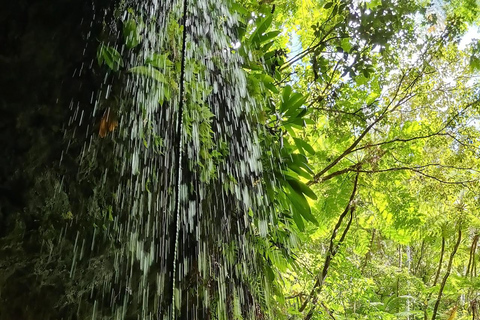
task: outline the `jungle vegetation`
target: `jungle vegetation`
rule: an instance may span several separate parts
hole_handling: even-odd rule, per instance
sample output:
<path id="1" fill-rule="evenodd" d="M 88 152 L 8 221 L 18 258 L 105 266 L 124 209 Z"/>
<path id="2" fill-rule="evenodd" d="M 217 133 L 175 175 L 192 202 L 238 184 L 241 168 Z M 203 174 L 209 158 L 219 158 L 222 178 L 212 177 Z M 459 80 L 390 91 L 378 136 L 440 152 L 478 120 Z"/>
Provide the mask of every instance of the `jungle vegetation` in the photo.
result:
<path id="1" fill-rule="evenodd" d="M 441 319 L 480 319 L 480 281 L 478 273 L 480 226 L 480 89 L 478 79 L 480 68 L 479 4 L 473 0 L 250 0 L 161 2 L 153 15 L 150 2 L 95 0 L 90 7 L 77 1 L 72 8 L 57 0 L 45 5 L 11 4 L 0 18 L 5 30 L 0 48 L 0 86 L 8 90 L 0 97 L 3 156 L 0 175 L 0 319 Z"/>
<path id="2" fill-rule="evenodd" d="M 288 227 L 289 245 L 277 237 L 265 248 L 275 274 L 274 285 L 280 287 L 275 298 L 277 317 L 287 314 L 286 318 L 315 319 L 478 319 L 478 279 L 475 265 L 478 258 L 478 126 L 477 47 L 476 40 L 465 46 L 465 35 L 478 21 L 478 6 L 472 1 L 439 2 L 383 1 L 296 1 L 273 1 L 260 7 L 248 2 L 243 4 L 256 13 L 255 23 L 260 30 L 267 23 L 273 31 L 263 33 L 266 49 L 260 46 L 269 75 L 262 79 L 269 101 L 262 121 L 292 157 L 285 170 L 283 188 L 291 200 L 293 226 Z M 308 163 L 300 163 L 293 154 L 308 159 Z"/>

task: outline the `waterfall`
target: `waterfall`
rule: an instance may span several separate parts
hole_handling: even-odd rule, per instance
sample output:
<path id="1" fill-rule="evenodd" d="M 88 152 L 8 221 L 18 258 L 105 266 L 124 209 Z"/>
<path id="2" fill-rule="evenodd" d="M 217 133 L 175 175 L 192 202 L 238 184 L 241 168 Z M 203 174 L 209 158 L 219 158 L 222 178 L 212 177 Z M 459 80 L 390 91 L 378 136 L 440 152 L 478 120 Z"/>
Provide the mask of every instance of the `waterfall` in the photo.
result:
<path id="1" fill-rule="evenodd" d="M 254 246 L 253 216 L 259 218 L 264 228 L 272 219 L 262 187 L 258 182 L 262 175 L 261 151 L 258 138 L 261 128 L 252 120 L 263 106 L 249 96 L 242 58 L 232 48 L 236 40 L 237 16 L 231 11 L 228 3 L 211 0 L 159 1 L 154 0 L 145 2 L 124 2 L 117 5 L 109 42 L 99 48 L 99 62 L 110 65 L 111 84 L 105 84 L 96 101 L 92 114 L 103 115 L 99 135 L 87 141 L 82 158 L 89 157 L 92 141 L 113 140 L 112 171 L 104 173 L 105 177 L 115 175 L 117 183 L 108 220 L 103 229 L 94 232 L 93 238 L 110 239 L 112 267 L 111 277 L 105 276 L 100 290 L 92 284 L 91 298 L 94 302 L 93 319 L 107 318 L 124 319 L 206 319 L 213 315 L 218 319 L 255 318 L 268 304 L 269 289 Z"/>

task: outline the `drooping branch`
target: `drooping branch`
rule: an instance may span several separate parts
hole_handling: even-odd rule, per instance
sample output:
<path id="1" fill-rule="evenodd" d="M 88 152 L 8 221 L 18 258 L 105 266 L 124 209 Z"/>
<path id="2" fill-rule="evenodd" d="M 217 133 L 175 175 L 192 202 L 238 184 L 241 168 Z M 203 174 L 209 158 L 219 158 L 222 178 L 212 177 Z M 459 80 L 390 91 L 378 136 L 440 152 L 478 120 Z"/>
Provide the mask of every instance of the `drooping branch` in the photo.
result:
<path id="1" fill-rule="evenodd" d="M 353 204 L 358 185 L 359 172 L 355 175 L 354 186 L 349 201 L 339 218 L 333 230 L 330 240 L 329 247 L 322 270 L 317 276 L 313 287 L 310 293 L 301 306 L 299 310 L 300 312 L 304 311 L 310 302 L 311 301 L 313 305 L 312 309 L 305 318 L 305 320 L 309 320 L 318 300 L 318 295 L 321 291 L 325 279 L 332 260 L 338 251 L 348 232 L 352 221 L 355 208 Z M 350 211 L 350 218 L 338 242 L 335 244 L 335 239 L 343 221 Z"/>
<path id="2" fill-rule="evenodd" d="M 432 320 L 435 320 L 440 302 L 442 297 L 444 288 L 447 280 L 451 272 L 454 257 L 457 251 L 461 241 L 462 234 L 461 227 L 461 223 L 459 223 L 457 240 L 453 250 L 450 256 L 447 268 L 446 273 L 443 278 L 441 284 L 437 299 L 434 308 L 432 318 Z"/>
<path id="3" fill-rule="evenodd" d="M 182 135 L 183 125 L 183 121 L 185 84 L 185 71 L 186 55 L 187 33 L 186 22 L 188 18 L 187 16 L 188 0 L 183 0 L 183 15 L 182 52 L 180 74 L 180 86 L 179 93 L 180 99 L 176 128 L 176 134 L 178 146 L 175 152 L 175 166 L 178 175 L 176 183 L 177 192 L 176 197 L 178 197 L 181 193 L 182 173 L 183 143 Z M 174 205 L 175 223 L 174 257 L 172 264 L 172 302 L 171 300 L 172 306 L 175 306 L 175 295 L 177 271 L 178 253 L 181 221 L 180 223 L 180 202 L 177 198 Z M 172 308 L 173 318 L 175 318 L 175 307 Z"/>

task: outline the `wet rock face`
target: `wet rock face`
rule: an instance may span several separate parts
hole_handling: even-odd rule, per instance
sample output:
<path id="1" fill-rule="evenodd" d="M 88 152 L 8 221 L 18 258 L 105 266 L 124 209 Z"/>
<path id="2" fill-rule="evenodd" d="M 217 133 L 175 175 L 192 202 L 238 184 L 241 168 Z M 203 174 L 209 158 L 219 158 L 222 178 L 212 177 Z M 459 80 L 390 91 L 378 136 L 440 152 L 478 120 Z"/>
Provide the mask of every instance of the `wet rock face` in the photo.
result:
<path id="1" fill-rule="evenodd" d="M 0 119 L 0 141 L 3 153 L 0 169 L 0 185 L 5 191 L 2 205 L 6 205 L 5 200 L 18 207 L 25 204 L 25 188 L 31 187 L 33 175 L 59 158 L 58 152 L 62 144 L 62 126 L 68 110 L 68 105 L 73 93 L 79 91 L 80 79 L 72 77 L 73 72 L 81 63 L 84 58 L 82 54 L 85 44 L 84 35 L 87 24 L 79 25 L 86 10 L 80 0 L 76 2 L 58 1 L 13 1 L 3 8 L 0 18 L 0 67 L 2 71 L 0 78 L 0 85 L 2 92 L 0 99 L 1 114 Z"/>
<path id="2" fill-rule="evenodd" d="M 0 167 L 0 319 L 75 319 L 78 307 L 78 297 L 87 286 L 80 278 L 71 277 L 71 251 L 74 245 L 76 232 L 90 222 L 72 216 L 72 212 L 85 200 L 92 197 L 92 192 L 73 185 L 78 170 L 75 158 L 82 141 L 72 141 L 70 152 L 66 152 L 60 166 L 61 152 L 66 150 L 65 135 L 69 135 L 66 126 L 70 113 L 69 105 L 71 101 L 88 106 L 91 94 L 95 91 L 99 80 L 93 70 L 84 67 L 81 76 L 78 71 L 95 58 L 96 47 L 95 38 L 89 38 L 89 31 L 93 34 L 101 29 L 105 10 L 112 6 L 114 1 L 75 1 L 53 0 L 29 1 L 20 0 L 4 3 L 0 12 L 0 143 L 1 148 Z M 88 300 L 83 307 L 90 312 Z M 90 267 L 86 265 L 84 269 L 87 275 Z M 59 238 L 66 239 L 59 245 Z"/>

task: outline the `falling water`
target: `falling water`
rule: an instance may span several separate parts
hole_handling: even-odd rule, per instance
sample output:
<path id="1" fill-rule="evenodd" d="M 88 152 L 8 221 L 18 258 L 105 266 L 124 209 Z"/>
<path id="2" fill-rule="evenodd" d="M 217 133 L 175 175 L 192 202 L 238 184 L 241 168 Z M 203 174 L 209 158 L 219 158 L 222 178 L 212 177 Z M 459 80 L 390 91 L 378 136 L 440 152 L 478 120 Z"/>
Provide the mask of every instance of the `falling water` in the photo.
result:
<path id="1" fill-rule="evenodd" d="M 96 252 L 103 251 L 99 247 L 109 244 L 102 263 L 111 263 L 111 272 L 95 279 L 88 297 L 93 303 L 92 319 L 207 319 L 211 317 L 222 319 L 258 317 L 268 303 L 268 288 L 252 244 L 254 240 L 253 217 L 259 219 L 260 234 L 265 235 L 267 224 L 271 222 L 266 198 L 258 181 L 263 176 L 258 134 L 260 129 L 250 120 L 262 107 L 248 95 L 246 76 L 240 56 L 230 48 L 236 43 L 235 32 L 238 20 L 225 2 L 211 0 L 159 1 L 153 0 L 146 3 L 127 2 L 117 5 L 116 13 L 121 25 L 135 24 L 137 28 L 125 41 L 132 41 L 135 36 L 142 37 L 138 44 L 126 46 L 121 32 L 112 27 L 113 45 L 123 56 L 123 77 L 110 70 L 112 82 L 105 81 L 94 103 L 92 118 L 103 115 L 109 122 L 106 131 L 88 139 L 82 150 L 82 161 L 98 154 L 98 146 L 113 140 L 110 172 L 106 169 L 103 175 L 105 193 L 111 192 L 111 203 L 102 228 L 95 228 L 89 249 L 80 236 L 75 242 L 74 261 L 81 260 L 87 251 Z M 76 272 L 74 262 L 71 269 L 72 274 Z M 86 119 L 75 114 L 74 119 Z"/>

